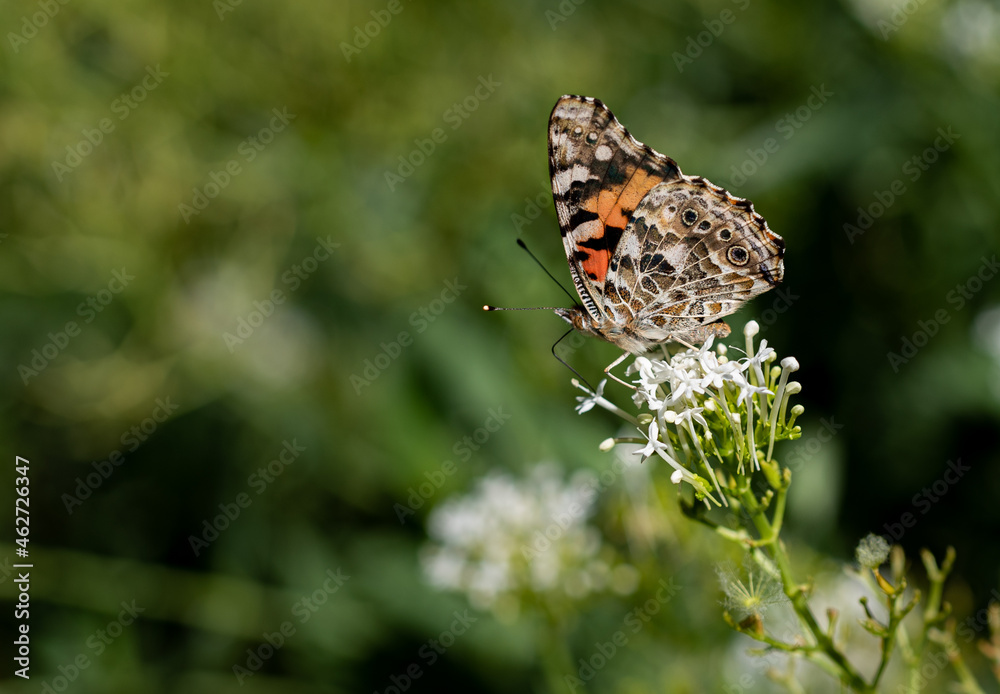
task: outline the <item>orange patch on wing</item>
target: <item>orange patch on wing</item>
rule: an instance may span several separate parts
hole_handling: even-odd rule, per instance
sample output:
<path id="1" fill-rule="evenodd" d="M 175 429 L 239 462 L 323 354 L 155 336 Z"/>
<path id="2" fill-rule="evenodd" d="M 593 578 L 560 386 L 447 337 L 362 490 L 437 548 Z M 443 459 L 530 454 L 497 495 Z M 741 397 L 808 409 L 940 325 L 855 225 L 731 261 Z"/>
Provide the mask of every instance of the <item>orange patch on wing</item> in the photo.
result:
<path id="1" fill-rule="evenodd" d="M 661 176 L 650 174 L 645 169 L 638 169 L 635 173 L 623 187 L 611 188 L 601 191 L 598 203 L 597 213 L 605 225 L 612 226 L 624 229 L 629 219 L 624 215 L 623 210 L 633 211 L 650 190 L 665 179 Z"/>
<path id="2" fill-rule="evenodd" d="M 602 225 L 601 232 L 584 237 L 578 234 L 575 238 L 579 241 L 605 237 L 604 227 L 609 226 L 624 229 L 629 221 L 623 210 L 633 211 L 652 188 L 665 180 L 662 176 L 650 173 L 640 167 L 625 185 L 606 188 L 596 195 L 581 201 L 580 208 L 597 214 Z M 581 262 L 581 268 L 597 285 L 602 285 L 605 281 L 611 256 L 615 249 L 599 249 L 587 248 L 589 257 Z"/>
<path id="3" fill-rule="evenodd" d="M 607 272 L 611 253 L 607 250 L 600 250 L 588 249 L 589 256 L 581 265 L 584 271 L 588 276 L 592 275 L 596 275 L 596 279 L 591 280 L 603 286 Z"/>

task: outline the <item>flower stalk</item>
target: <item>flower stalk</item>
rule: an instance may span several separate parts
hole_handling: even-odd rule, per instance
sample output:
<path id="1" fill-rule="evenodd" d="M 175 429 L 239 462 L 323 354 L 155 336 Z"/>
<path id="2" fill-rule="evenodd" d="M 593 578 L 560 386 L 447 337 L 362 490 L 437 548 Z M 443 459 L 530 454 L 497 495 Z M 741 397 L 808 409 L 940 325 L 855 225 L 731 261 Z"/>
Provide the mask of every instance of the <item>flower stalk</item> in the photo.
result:
<path id="1" fill-rule="evenodd" d="M 780 539 L 792 473 L 774 458 L 775 442 L 800 438 L 802 429 L 795 423 L 805 410 L 788 402 L 803 389 L 800 383 L 789 379 L 800 367 L 794 356 L 779 359 L 764 339 L 754 346 L 759 327 L 751 320 L 744 331 L 746 353 L 742 358 L 732 359 L 735 348 L 718 345 L 713 351 L 711 338 L 699 349 L 689 348 L 663 360 L 638 356 L 625 373 L 635 376 L 634 403 L 646 411 L 633 418 L 603 396 L 605 381 L 581 400 L 580 412 L 597 405 L 615 413 L 640 430 L 642 447 L 635 452 L 644 460 L 656 455 L 672 467 L 671 480 L 677 485 L 683 513 L 730 541 L 739 544 L 756 563 L 744 581 L 728 569 L 719 573 L 726 599 L 724 617 L 731 627 L 768 647 L 813 662 L 851 690 L 865 694 L 878 692 L 898 644 L 910 673 L 910 691 L 918 691 L 916 679 L 928 639 L 947 640 L 947 632 L 938 629 L 949 613 L 941 600 L 944 581 L 952 566 L 955 552 L 950 550 L 940 568 L 928 552 L 923 557 L 931 585 L 923 609 L 923 628 L 913 643 L 908 636 L 902 622 L 921 602 L 920 592 L 907 591 L 900 548 L 894 549 L 891 581 L 878 570 L 889 556 L 889 546 L 881 537 L 869 536 L 858 547 L 858 562 L 868 574 L 870 586 L 888 610 L 888 620 L 882 624 L 869 609 L 868 599 L 862 599 L 862 626 L 881 640 L 879 667 L 870 678 L 864 677 L 835 639 L 840 610 L 828 611 L 828 627 L 821 626 L 809 604 L 812 587 L 796 581 L 786 544 Z M 768 633 L 764 612 L 776 594 L 791 605 L 802 633 L 790 643 Z M 964 691 L 977 694 L 981 691 L 955 648 L 947 652 Z M 712 510 L 724 507 L 743 522 L 743 528 L 726 527 L 711 518 Z M 778 678 L 792 691 L 802 690 L 792 675 Z M 618 442 L 637 441 L 636 436 L 606 440 L 602 448 Z M 987 646 L 1000 663 L 1000 645 L 993 651 Z"/>

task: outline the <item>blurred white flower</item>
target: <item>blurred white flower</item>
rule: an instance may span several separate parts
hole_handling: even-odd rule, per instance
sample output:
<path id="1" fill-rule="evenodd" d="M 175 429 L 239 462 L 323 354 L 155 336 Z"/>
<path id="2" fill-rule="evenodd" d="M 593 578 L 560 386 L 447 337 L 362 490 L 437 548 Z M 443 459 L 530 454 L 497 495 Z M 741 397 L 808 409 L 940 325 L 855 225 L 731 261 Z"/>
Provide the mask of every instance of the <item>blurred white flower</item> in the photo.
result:
<path id="1" fill-rule="evenodd" d="M 482 610 L 515 604 L 528 595 L 543 596 L 554 593 L 576 600 L 609 588 L 618 592 L 631 592 L 636 587 L 628 566 L 619 561 L 614 549 L 604 543 L 597 529 L 586 522 L 593 512 L 598 483 L 591 473 L 578 473 L 567 483 L 557 465 L 541 464 L 532 469 L 525 480 L 497 472 L 481 480 L 470 494 L 449 500 L 432 511 L 426 524 L 431 541 L 420 555 L 427 580 L 437 588 L 465 592 L 473 605 Z"/>

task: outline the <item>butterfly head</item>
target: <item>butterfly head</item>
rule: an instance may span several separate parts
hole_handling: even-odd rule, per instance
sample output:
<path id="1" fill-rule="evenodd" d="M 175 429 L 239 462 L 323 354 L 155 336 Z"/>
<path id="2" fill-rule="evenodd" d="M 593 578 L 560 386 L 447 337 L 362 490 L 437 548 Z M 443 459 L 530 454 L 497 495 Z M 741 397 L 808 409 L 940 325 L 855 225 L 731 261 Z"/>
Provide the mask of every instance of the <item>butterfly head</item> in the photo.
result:
<path id="1" fill-rule="evenodd" d="M 555 308 L 554 312 L 578 331 L 587 334 L 595 335 L 596 333 L 593 319 L 582 307 L 578 305 L 570 308 Z"/>
<path id="2" fill-rule="evenodd" d="M 580 333 L 598 338 L 614 344 L 623 350 L 635 354 L 642 354 L 655 342 L 643 339 L 627 328 L 611 320 L 601 322 L 596 321 L 582 306 L 578 305 L 571 308 L 555 308 L 554 312 Z"/>

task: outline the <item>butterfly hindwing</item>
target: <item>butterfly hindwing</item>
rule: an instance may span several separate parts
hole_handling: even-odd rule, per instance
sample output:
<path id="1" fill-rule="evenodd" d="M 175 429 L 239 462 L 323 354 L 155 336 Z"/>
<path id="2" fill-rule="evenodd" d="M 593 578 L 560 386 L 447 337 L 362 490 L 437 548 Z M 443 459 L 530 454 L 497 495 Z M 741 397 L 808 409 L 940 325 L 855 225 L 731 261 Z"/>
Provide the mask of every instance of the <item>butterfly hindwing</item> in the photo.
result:
<path id="1" fill-rule="evenodd" d="M 733 313 L 744 303 L 780 281 L 783 271 L 778 237 L 770 232 L 762 218 L 755 214 L 750 204 L 732 196 L 724 190 L 699 177 L 662 184 L 651 191 L 636 210 L 611 262 L 604 289 L 615 315 L 635 319 L 639 324 L 662 329 L 669 333 L 684 333 Z"/>

